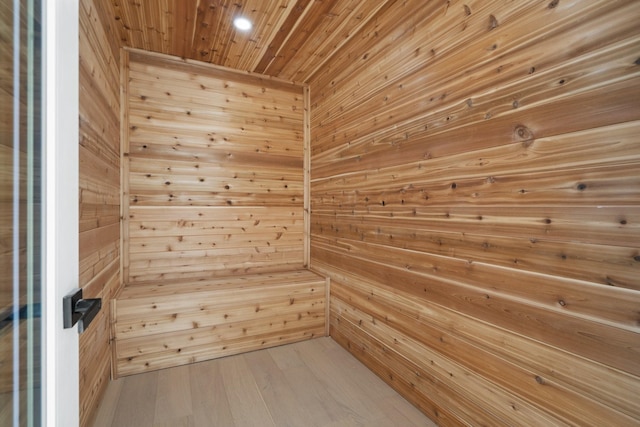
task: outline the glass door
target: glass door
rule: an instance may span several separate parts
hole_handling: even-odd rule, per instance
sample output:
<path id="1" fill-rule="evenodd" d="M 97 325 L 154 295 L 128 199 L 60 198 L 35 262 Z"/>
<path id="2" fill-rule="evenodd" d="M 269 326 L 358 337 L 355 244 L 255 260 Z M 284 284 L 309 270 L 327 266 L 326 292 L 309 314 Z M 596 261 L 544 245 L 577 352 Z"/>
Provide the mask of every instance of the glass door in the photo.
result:
<path id="1" fill-rule="evenodd" d="M 41 269 L 42 154 L 41 33 L 41 8 L 39 0 L 3 0 L 0 4 L 0 120 L 0 426 L 37 426 L 41 425 Z"/>

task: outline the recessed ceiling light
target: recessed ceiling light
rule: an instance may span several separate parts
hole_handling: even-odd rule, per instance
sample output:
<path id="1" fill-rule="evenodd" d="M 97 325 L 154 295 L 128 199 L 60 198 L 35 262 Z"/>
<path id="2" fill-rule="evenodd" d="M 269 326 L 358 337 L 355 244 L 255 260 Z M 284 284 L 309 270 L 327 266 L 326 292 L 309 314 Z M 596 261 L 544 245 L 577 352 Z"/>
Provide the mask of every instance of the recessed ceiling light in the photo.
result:
<path id="1" fill-rule="evenodd" d="M 252 27 L 252 23 L 247 18 L 241 17 L 239 17 L 234 20 L 234 26 L 238 29 L 242 31 L 247 31 L 251 29 Z"/>

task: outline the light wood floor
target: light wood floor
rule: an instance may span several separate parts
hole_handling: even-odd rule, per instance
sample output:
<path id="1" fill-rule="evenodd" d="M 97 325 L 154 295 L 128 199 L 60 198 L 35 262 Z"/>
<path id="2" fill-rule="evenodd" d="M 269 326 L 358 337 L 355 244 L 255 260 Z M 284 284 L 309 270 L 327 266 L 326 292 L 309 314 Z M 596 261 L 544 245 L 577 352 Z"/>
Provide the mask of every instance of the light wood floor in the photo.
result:
<path id="1" fill-rule="evenodd" d="M 320 426 L 372 426 L 387 427 L 436 426 L 430 420 L 388 386 L 330 338 L 320 338 L 313 340 L 225 358 L 118 379 L 110 383 L 98 412 L 94 427 L 201 426 L 245 427 Z"/>

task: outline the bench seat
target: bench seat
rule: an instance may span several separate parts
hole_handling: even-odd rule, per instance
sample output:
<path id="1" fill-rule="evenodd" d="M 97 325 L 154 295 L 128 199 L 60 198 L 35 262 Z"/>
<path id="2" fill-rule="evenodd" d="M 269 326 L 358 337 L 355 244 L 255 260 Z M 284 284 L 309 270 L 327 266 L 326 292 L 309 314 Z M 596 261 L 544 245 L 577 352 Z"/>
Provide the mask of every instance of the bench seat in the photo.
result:
<path id="1" fill-rule="evenodd" d="M 114 342 L 114 376 L 117 377 L 171 367 L 303 340 L 326 335 L 326 294 L 328 290 L 328 280 L 308 270 L 292 271 L 163 283 L 139 283 L 124 287 L 112 302 L 112 322 Z"/>

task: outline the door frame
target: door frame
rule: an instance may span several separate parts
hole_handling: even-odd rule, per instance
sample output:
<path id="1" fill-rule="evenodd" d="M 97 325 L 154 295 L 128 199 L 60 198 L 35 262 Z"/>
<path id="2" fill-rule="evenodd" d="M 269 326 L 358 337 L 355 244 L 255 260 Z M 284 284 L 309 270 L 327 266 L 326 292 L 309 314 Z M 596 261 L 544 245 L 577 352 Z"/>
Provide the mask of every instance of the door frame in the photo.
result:
<path id="1" fill-rule="evenodd" d="M 79 225 L 78 178 L 79 174 L 78 145 L 79 126 L 78 111 L 79 97 L 78 56 L 78 0 L 42 0 L 43 14 L 43 84 L 44 176 L 43 188 L 44 192 L 43 233 L 43 276 L 44 324 L 42 341 L 43 355 L 42 409 L 43 426 L 77 426 L 79 422 L 79 340 L 77 327 L 63 330 L 62 297 L 79 286 L 79 258 L 78 253 Z"/>

